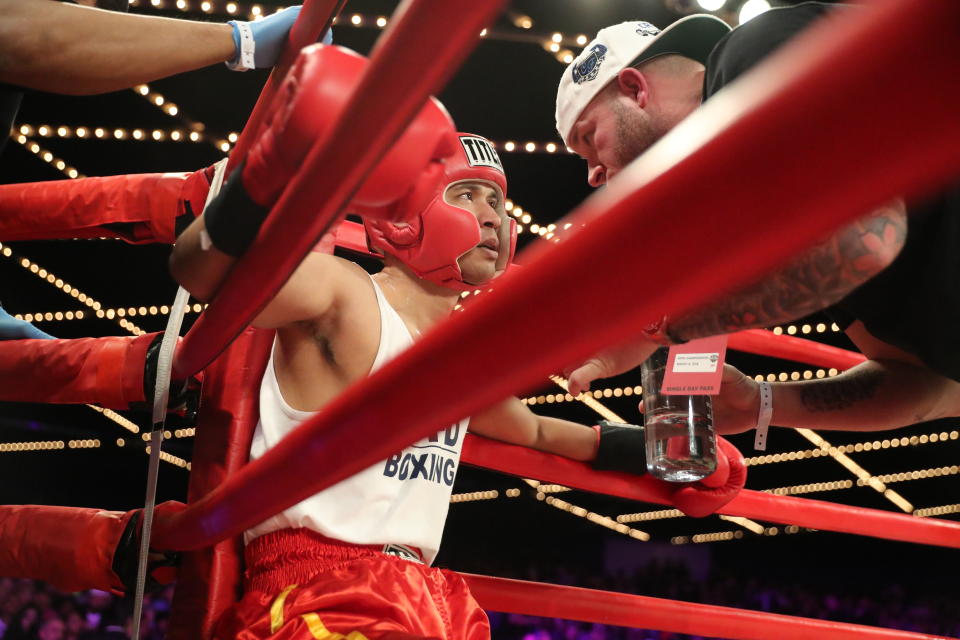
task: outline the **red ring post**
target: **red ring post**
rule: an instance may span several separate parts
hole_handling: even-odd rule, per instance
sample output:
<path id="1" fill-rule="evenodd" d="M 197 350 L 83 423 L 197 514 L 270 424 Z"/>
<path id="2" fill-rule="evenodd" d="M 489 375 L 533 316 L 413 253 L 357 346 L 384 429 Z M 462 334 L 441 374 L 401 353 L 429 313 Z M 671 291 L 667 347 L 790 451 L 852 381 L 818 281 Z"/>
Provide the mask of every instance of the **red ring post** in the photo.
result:
<path id="1" fill-rule="evenodd" d="M 844 11 L 790 42 L 781 52 L 704 105 L 577 210 L 572 220 L 591 222 L 561 244 L 543 248 L 521 272 L 506 277 L 465 312 L 452 318 L 378 372 L 351 388 L 218 489 L 176 517 L 157 525 L 156 543 L 172 549 L 193 548 L 230 536 L 402 449 L 410 443 L 537 381 L 566 364 L 624 339 L 658 315 L 680 313 L 760 276 L 839 226 L 896 195 L 911 195 L 946 181 L 960 169 L 960 124 L 953 106 L 960 101 L 960 83 L 941 82 L 955 71 L 960 45 L 953 28 L 960 19 L 960 4 L 952 0 L 878 0 L 856 14 Z M 641 250 L 620 250 L 627 230 L 656 240 Z M 626 292 L 622 283 L 643 280 L 658 273 L 658 287 Z M 249 269 L 233 273 L 245 287 L 265 281 Z M 262 249 L 287 244 L 263 243 L 257 258 L 264 269 L 273 268 Z M 509 333 L 498 329 L 523 308 L 524 323 L 511 322 Z M 247 308 L 237 297 L 220 310 Z M 301 257 L 280 256 L 284 271 Z M 222 317 L 211 325 L 218 331 L 231 324 Z M 205 339 L 221 344 L 208 323 Z M 889 92 L 889 77 L 898 77 L 898 92 Z M 414 390 L 430 390 L 428 400 Z"/>
<path id="2" fill-rule="evenodd" d="M 232 270 L 215 299 L 182 340 L 174 361 L 174 376 L 182 380 L 207 366 L 250 322 L 259 310 L 270 300 L 341 213 L 358 186 L 431 95 L 439 91 L 479 39 L 480 30 L 494 20 L 505 0 L 407 0 L 398 8 L 390 24 L 376 44 L 367 69 L 347 103 L 341 118 L 324 139 L 315 141 L 298 175 L 289 183 L 273 209 L 257 241 Z"/>

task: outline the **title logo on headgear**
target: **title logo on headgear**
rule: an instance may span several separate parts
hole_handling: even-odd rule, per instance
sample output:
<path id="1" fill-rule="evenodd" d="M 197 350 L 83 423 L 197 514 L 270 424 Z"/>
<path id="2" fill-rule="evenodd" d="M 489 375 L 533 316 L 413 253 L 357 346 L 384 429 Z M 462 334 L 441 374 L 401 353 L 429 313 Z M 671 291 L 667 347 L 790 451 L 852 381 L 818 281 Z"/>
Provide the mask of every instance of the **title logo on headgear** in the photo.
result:
<path id="1" fill-rule="evenodd" d="M 648 22 L 644 21 L 639 22 L 635 23 L 637 25 L 636 30 L 636 34 L 644 36 L 655 36 L 660 33 L 660 29 Z"/>
<path id="2" fill-rule="evenodd" d="M 573 80 L 577 85 L 594 79 L 597 77 L 601 64 L 605 58 L 607 50 L 606 46 L 598 43 L 592 46 L 580 62 L 575 62 L 572 68 L 572 74 Z"/>
<path id="3" fill-rule="evenodd" d="M 489 141 L 480 137 L 470 136 L 460 136 L 459 139 L 465 153 L 469 166 L 474 167 L 479 166 L 492 168 L 497 170 L 502 173 L 505 173 L 500 160 L 495 150 Z"/>

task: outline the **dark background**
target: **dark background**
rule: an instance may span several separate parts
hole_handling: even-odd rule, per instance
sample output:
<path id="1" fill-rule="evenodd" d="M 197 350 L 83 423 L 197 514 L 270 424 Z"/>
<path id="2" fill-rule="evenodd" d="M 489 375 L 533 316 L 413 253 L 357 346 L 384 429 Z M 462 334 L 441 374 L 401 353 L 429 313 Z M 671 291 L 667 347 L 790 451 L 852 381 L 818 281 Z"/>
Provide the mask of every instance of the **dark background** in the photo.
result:
<path id="1" fill-rule="evenodd" d="M 463 468 L 455 491 L 501 490 L 498 499 L 452 505 L 441 562 L 458 568 L 504 574 L 527 564 L 602 567 L 679 553 L 689 561 L 739 573 L 772 576 L 831 575 L 830 580 L 936 581 L 943 568 L 956 565 L 956 551 L 821 532 L 791 531 L 768 523 L 762 536 L 716 517 L 661 519 L 632 525 L 651 534 L 653 542 L 639 542 L 544 504 L 524 482 L 485 471 Z M 476 132 L 497 141 L 511 181 L 510 197 L 543 225 L 559 220 L 588 194 L 583 161 L 565 153 L 506 153 L 502 142 L 558 142 L 553 119 L 556 84 L 565 67 L 541 45 L 556 30 L 571 38 L 623 20 L 645 19 L 662 27 L 680 17 L 691 2 L 654 0 L 516 0 L 440 96 L 462 130 Z M 151 89 L 178 105 L 180 113 L 172 118 L 131 90 L 92 97 L 65 97 L 36 92 L 27 94 L 17 122 L 35 127 L 30 139 L 85 175 L 195 170 L 224 156 L 215 144 L 241 129 L 266 77 L 266 72 L 232 73 L 220 65 L 149 84 Z M 0 442 L 99 439 L 100 448 L 31 452 L 0 452 L 0 499 L 5 503 L 38 503 L 130 508 L 142 505 L 146 464 L 142 441 L 87 407 L 42 406 L 0 403 Z M 176 287 L 165 271 L 167 246 L 130 246 L 112 239 L 11 243 L 12 258 L 0 257 L 0 300 L 12 314 L 85 310 L 85 320 L 38 322 L 39 328 L 59 337 L 127 335 L 115 320 L 96 319 L 90 309 L 18 265 L 24 256 L 102 303 L 104 309 L 171 304 Z M 945 443 L 912 444 L 850 455 L 875 476 L 957 464 L 959 446 L 955 438 Z M 852 479 L 851 474 L 829 457 L 751 466 L 747 488 L 760 489 Z M 189 131 L 203 125 L 201 142 L 64 139 L 37 135 L 38 125 L 153 129 Z M 379 34 L 372 19 L 393 12 L 394 1 L 352 0 L 334 33 L 336 43 L 366 53 Z M 5 183 L 65 179 L 64 174 L 11 139 L 0 158 L 0 175 Z M 890 484 L 918 509 L 957 502 L 957 475 Z M 572 491 L 557 496 L 607 517 L 661 508 Z M 809 493 L 805 497 L 893 511 L 898 508 L 869 487 Z M 802 371 L 813 368 L 734 352 L 729 360 L 750 374 Z M 165 463 L 161 466 L 160 499 L 185 499 L 188 471 Z M 582 404 L 565 402 L 535 405 L 535 411 L 592 424 L 599 418 Z M 768 454 L 811 449 L 809 442 L 789 430 L 773 430 Z M 134 11 L 182 18 L 228 20 L 222 1 L 211 14 L 145 9 L 143 0 Z M 673 538 L 722 531 L 740 532 L 735 540 L 701 544 L 671 544 Z M 900 430 L 897 438 L 956 430 L 957 419 Z M 628 420 L 639 420 L 634 396 L 602 400 Z M 870 442 L 894 436 L 893 434 L 825 434 L 832 444 Z M 164 449 L 189 460 L 191 438 L 173 438 Z M 840 334 L 814 332 L 804 337 L 845 347 L 851 346 Z M 134 317 L 133 322 L 147 332 L 163 328 L 161 316 Z M 630 374 L 595 387 L 616 388 L 639 384 L 637 374 Z M 751 434 L 732 439 L 748 456 L 752 454 Z M 365 16 L 362 28 L 345 24 L 353 13 Z M 533 21 L 530 30 L 514 26 L 525 15 Z M 520 247 L 535 241 L 526 224 Z M 507 488 L 521 488 L 518 498 L 503 497 Z M 547 383 L 537 396 L 558 392 Z M 129 414 L 143 427 L 146 415 Z M 823 317 L 795 324 L 824 322 Z"/>

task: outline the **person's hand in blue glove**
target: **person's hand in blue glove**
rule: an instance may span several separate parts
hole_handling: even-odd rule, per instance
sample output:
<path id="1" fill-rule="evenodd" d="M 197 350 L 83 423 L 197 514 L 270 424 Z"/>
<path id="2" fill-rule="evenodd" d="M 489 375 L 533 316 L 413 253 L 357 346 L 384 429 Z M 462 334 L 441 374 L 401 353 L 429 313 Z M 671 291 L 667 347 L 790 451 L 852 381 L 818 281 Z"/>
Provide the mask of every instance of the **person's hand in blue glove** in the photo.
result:
<path id="1" fill-rule="evenodd" d="M 38 329 L 31 324 L 25 321 L 17 319 L 6 312 L 0 304 L 0 340 L 25 339 L 53 339 L 53 337 Z"/>
<path id="2" fill-rule="evenodd" d="M 228 21 L 233 28 L 233 36 L 236 52 L 234 58 L 226 63 L 231 70 L 244 71 L 255 68 L 268 68 L 275 65 L 281 55 L 289 33 L 301 10 L 301 6 L 293 6 L 256 21 Z M 325 44 L 332 44 L 332 34 L 329 28 L 320 41 Z"/>

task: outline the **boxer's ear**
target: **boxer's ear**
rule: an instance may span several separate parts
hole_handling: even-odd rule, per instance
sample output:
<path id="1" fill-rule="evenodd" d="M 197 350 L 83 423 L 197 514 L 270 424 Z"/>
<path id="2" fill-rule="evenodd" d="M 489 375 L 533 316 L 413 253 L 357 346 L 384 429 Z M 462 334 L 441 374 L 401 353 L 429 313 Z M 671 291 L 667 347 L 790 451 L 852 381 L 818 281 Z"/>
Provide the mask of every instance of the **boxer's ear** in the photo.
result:
<path id="1" fill-rule="evenodd" d="M 646 77 L 639 69 L 632 67 L 627 67 L 619 72 L 616 79 L 618 92 L 622 95 L 628 97 L 638 105 L 641 109 L 646 107 L 649 100 L 649 85 Z"/>

